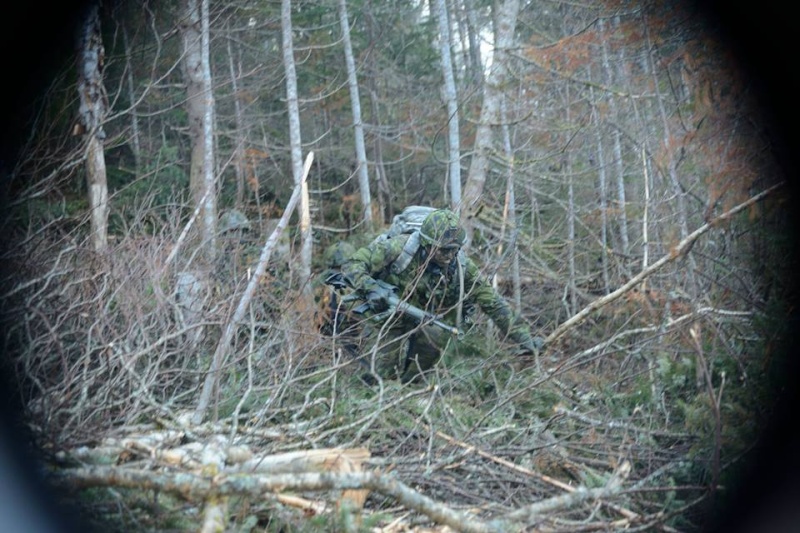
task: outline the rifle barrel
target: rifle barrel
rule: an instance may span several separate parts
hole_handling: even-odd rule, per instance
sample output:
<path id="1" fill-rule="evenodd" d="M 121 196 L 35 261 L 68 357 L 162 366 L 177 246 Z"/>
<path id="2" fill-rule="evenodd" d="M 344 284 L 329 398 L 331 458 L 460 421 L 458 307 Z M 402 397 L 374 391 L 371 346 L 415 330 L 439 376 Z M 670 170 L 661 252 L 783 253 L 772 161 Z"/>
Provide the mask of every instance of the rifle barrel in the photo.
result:
<path id="1" fill-rule="evenodd" d="M 450 325 L 440 320 L 436 316 L 399 299 L 397 296 L 393 295 L 389 298 L 389 305 L 396 308 L 400 312 L 408 315 L 418 320 L 422 323 L 429 323 L 447 331 L 451 334 L 460 338 L 464 335 L 458 328 Z"/>

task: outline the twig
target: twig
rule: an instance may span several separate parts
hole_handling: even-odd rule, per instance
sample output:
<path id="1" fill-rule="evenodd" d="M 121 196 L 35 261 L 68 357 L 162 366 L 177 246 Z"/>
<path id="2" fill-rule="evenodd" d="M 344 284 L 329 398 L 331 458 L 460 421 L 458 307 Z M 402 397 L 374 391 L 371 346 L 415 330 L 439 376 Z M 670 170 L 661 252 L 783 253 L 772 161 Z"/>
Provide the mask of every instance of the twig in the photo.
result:
<path id="1" fill-rule="evenodd" d="M 525 506 L 506 515 L 505 519 L 513 521 L 524 521 L 529 523 L 540 515 L 563 509 L 572 508 L 588 500 L 598 500 L 620 492 L 622 483 L 628 476 L 632 467 L 627 461 L 622 463 L 606 485 L 605 487 L 594 489 L 587 489 L 583 487 L 574 488 L 570 493 L 554 497 Z"/>
<path id="2" fill-rule="evenodd" d="M 619 428 L 629 430 L 634 432 L 652 435 L 658 437 L 662 437 L 680 439 L 694 439 L 696 436 L 684 433 L 676 433 L 658 430 L 652 430 L 638 427 L 634 425 L 614 420 L 604 421 L 591 418 L 559 405 L 557 405 L 554 410 L 556 414 L 562 414 L 566 416 L 580 421 L 595 427 L 603 427 L 611 429 Z"/>
<path id="3" fill-rule="evenodd" d="M 198 203 L 195 209 L 178 238 L 159 272 L 158 271 L 157 279 L 161 278 L 166 270 L 177 255 L 179 250 L 200 212 L 210 191 L 208 188 Z"/>
<path id="4" fill-rule="evenodd" d="M 64 470 L 54 476 L 52 480 L 55 484 L 75 488 L 85 488 L 101 486 L 113 486 L 143 489 L 156 489 L 177 494 L 190 499 L 202 499 L 208 501 L 216 498 L 234 495 L 240 495 L 258 498 L 277 491 L 296 490 L 369 489 L 393 498 L 406 507 L 426 515 L 437 523 L 448 525 L 456 530 L 471 533 L 503 532 L 516 529 L 505 521 L 485 522 L 465 513 L 457 511 L 417 492 L 390 475 L 375 473 L 302 473 L 267 475 L 221 475 L 210 477 L 187 473 L 173 473 L 136 470 L 107 466 L 92 467 Z"/>
<path id="5" fill-rule="evenodd" d="M 458 440 L 440 431 L 436 431 L 436 435 L 450 443 L 476 453 L 478 455 L 518 472 L 540 480 L 550 485 L 571 493 L 576 491 L 576 487 L 567 484 L 551 477 L 539 473 L 488 453 L 474 446 Z M 607 507 L 617 512 L 631 521 L 639 520 L 642 517 L 636 513 L 618 505 L 608 502 L 601 502 Z M 663 525 L 662 530 L 672 533 L 678 533 L 673 529 Z"/>
<path id="6" fill-rule="evenodd" d="M 769 195 L 785 184 L 781 182 L 769 188 L 741 203 L 700 227 L 686 237 L 666 254 L 657 261 L 641 271 L 615 291 L 593 301 L 559 326 L 545 339 L 545 344 L 550 344 L 564 335 L 567 331 L 581 323 L 593 312 L 616 300 L 666 265 L 688 252 L 698 238 L 720 223 L 728 219 Z"/>
<path id="7" fill-rule="evenodd" d="M 310 170 L 313 159 L 313 152 L 309 152 L 305 162 L 303 177 L 295 186 L 291 197 L 277 225 L 265 243 L 256 268 L 241 298 L 233 315 L 227 324 L 221 339 L 218 343 L 198 401 L 192 420 L 194 424 L 202 423 L 211 400 L 214 387 L 218 379 L 220 371 L 237 327 L 243 318 L 254 293 L 265 271 L 273 249 L 283 231 L 287 226 L 291 215 L 301 195 L 301 190 Z"/>

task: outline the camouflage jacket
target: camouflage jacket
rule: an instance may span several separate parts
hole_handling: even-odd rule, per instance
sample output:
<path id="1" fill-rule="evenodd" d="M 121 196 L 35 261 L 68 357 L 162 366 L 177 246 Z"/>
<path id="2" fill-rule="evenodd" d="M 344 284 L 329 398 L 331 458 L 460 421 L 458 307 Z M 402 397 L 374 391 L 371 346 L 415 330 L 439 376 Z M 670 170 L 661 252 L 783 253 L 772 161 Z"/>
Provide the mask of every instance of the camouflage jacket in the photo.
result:
<path id="1" fill-rule="evenodd" d="M 356 251 L 343 267 L 343 271 L 359 294 L 364 296 L 375 287 L 376 278 L 398 287 L 401 298 L 407 298 L 410 304 L 442 316 L 447 323 L 455 324 L 460 288 L 459 270 L 463 271 L 464 300 L 462 304 L 465 316 L 469 317 L 477 306 L 506 334 L 514 341 L 524 346 L 530 344 L 532 340 L 529 328 L 525 323 L 512 309 L 505 299 L 492 287 L 474 262 L 468 258 L 454 260 L 446 270 L 426 260 L 424 247 L 419 248 L 407 267 L 397 274 L 390 268 L 400 254 L 409 236 L 401 235 L 378 241 Z"/>

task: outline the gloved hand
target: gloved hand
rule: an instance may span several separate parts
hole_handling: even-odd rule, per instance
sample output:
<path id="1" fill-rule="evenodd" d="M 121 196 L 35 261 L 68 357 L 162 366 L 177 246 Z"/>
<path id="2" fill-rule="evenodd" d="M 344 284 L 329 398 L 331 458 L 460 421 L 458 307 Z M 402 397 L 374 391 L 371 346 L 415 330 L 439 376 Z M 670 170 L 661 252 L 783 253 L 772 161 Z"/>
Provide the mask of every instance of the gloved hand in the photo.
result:
<path id="1" fill-rule="evenodd" d="M 535 337 L 530 338 L 521 344 L 519 355 L 538 355 L 541 351 L 544 346 L 544 338 L 537 336 L 533 336 Z"/>
<path id="2" fill-rule="evenodd" d="M 389 289 L 380 285 L 376 285 L 367 292 L 366 296 L 366 300 L 372 310 L 378 313 L 386 311 L 389 307 L 389 298 L 393 292 Z"/>

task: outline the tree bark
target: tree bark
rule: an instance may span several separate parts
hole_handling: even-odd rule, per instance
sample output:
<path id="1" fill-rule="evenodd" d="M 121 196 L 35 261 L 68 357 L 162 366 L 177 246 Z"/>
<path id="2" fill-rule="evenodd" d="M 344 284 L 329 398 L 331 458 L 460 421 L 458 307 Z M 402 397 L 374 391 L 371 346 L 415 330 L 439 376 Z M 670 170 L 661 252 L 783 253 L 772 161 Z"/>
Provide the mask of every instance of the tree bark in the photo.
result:
<path id="1" fill-rule="evenodd" d="M 617 216 L 621 246 L 621 253 L 624 257 L 629 253 L 630 243 L 627 215 L 627 204 L 624 177 L 624 166 L 623 162 L 621 134 L 618 128 L 614 128 L 613 134 L 614 152 L 614 160 L 616 172 L 616 191 L 618 210 Z M 614 73 L 611 68 L 606 40 L 601 41 L 602 61 L 606 84 L 611 85 L 614 81 Z M 609 96 L 608 100 L 611 117 L 618 117 L 616 98 Z M 602 35 L 604 31 L 604 22 L 601 17 L 598 21 L 598 29 Z M 621 63 L 624 58 L 620 58 Z"/>
<path id="2" fill-rule="evenodd" d="M 457 212 L 461 210 L 461 201 L 460 140 L 458 112 L 458 101 L 452 62 L 450 22 L 446 7 L 445 0 L 434 0 L 432 7 L 434 9 L 438 24 L 439 32 L 439 46 L 441 63 L 444 80 L 444 97 L 447 109 L 448 131 L 448 172 L 451 197 L 450 202 L 453 209 Z"/>
<path id="3" fill-rule="evenodd" d="M 108 193 L 105 158 L 103 144 L 104 134 L 103 123 L 108 107 L 107 97 L 102 79 L 103 74 L 104 52 L 100 29 L 99 5 L 95 4 L 90 9 L 79 36 L 80 63 L 78 87 L 80 106 L 79 111 L 80 119 L 85 130 L 86 148 L 86 173 L 89 201 L 92 245 L 97 252 L 105 250 L 107 245 Z"/>
<path id="4" fill-rule="evenodd" d="M 186 104 L 192 147 L 190 179 L 190 191 L 195 205 L 201 205 L 200 220 L 201 245 L 207 262 L 212 264 L 216 256 L 216 183 L 214 171 L 214 153 L 213 130 L 214 100 L 212 92 L 209 56 L 209 27 L 208 0 L 185 0 L 185 16 L 180 27 L 185 51 L 183 64 L 187 88 L 187 99 Z"/>
<path id="5" fill-rule="evenodd" d="M 286 78 L 286 95 L 289 120 L 289 130 L 292 171 L 295 184 L 301 188 L 300 211 L 301 256 L 298 274 L 303 288 L 303 293 L 308 299 L 312 297 L 310 284 L 312 255 L 312 238 L 308 189 L 307 183 L 303 176 L 302 143 L 301 136 L 297 82 L 293 46 L 291 8 L 291 0 L 281 0 L 281 20 L 283 59 Z"/>
<path id="6" fill-rule="evenodd" d="M 366 65 L 368 73 L 367 82 L 371 114 L 370 123 L 374 133 L 373 161 L 377 190 L 378 212 L 380 213 L 381 223 L 385 220 L 390 220 L 393 215 L 392 197 L 383 157 L 383 140 L 381 135 L 382 123 L 382 116 L 378 88 L 376 80 L 380 79 L 379 67 L 376 62 L 374 52 L 366 55 Z M 370 48 L 374 49 L 378 45 L 376 35 L 376 23 L 372 2 L 368 0 L 365 14 L 366 30 Z"/>
<path id="7" fill-rule="evenodd" d="M 350 34 L 350 28 L 345 0 L 338 0 L 338 9 L 344 49 L 353 118 L 354 135 L 356 154 L 358 180 L 363 211 L 363 219 L 369 230 L 372 230 L 373 221 L 370 188 L 362 118 L 358 84 Z"/>
<path id="8" fill-rule="evenodd" d="M 472 220 L 480 208 L 480 200 L 487 177 L 489 159 L 492 151 L 492 129 L 499 121 L 500 100 L 508 77 L 508 53 L 514 44 L 516 23 L 519 10 L 519 0 L 505 0 L 500 6 L 497 15 L 497 24 L 492 64 L 484 85 L 482 109 L 475 137 L 474 152 L 463 194 L 461 217 L 467 232 L 467 247 L 471 243 L 473 232 Z"/>
<path id="9" fill-rule="evenodd" d="M 521 313 L 521 285 L 519 255 L 519 243 L 517 237 L 519 230 L 517 226 L 515 180 L 515 166 L 514 155 L 507 118 L 505 97 L 501 103 L 501 111 L 503 120 L 502 129 L 503 144 L 507 167 L 506 184 L 507 182 L 504 218 L 507 222 L 510 234 L 509 243 L 512 261 L 511 270 L 514 309 L 517 313 Z"/>
<path id="10" fill-rule="evenodd" d="M 599 203 L 600 216 L 601 246 L 600 254 L 603 285 L 603 294 L 610 292 L 609 259 L 608 251 L 610 247 L 609 245 L 608 216 L 608 190 L 604 148 L 601 123 L 598 118 L 598 111 L 594 105 L 594 89 L 590 86 L 590 99 L 593 105 L 592 112 L 592 120 L 594 124 L 596 143 L 598 183 Z"/>
<path id="11" fill-rule="evenodd" d="M 235 61 L 230 39 L 227 42 L 227 50 L 229 61 L 229 67 L 231 78 L 231 88 L 233 96 L 234 109 L 236 129 L 234 133 L 234 162 L 236 182 L 235 185 L 235 196 L 234 205 L 240 210 L 244 204 L 245 188 L 245 172 L 244 167 L 245 163 L 244 146 L 246 135 L 246 128 L 242 106 L 242 102 L 239 90 L 238 79 L 241 72 L 241 65 L 239 61 Z"/>

